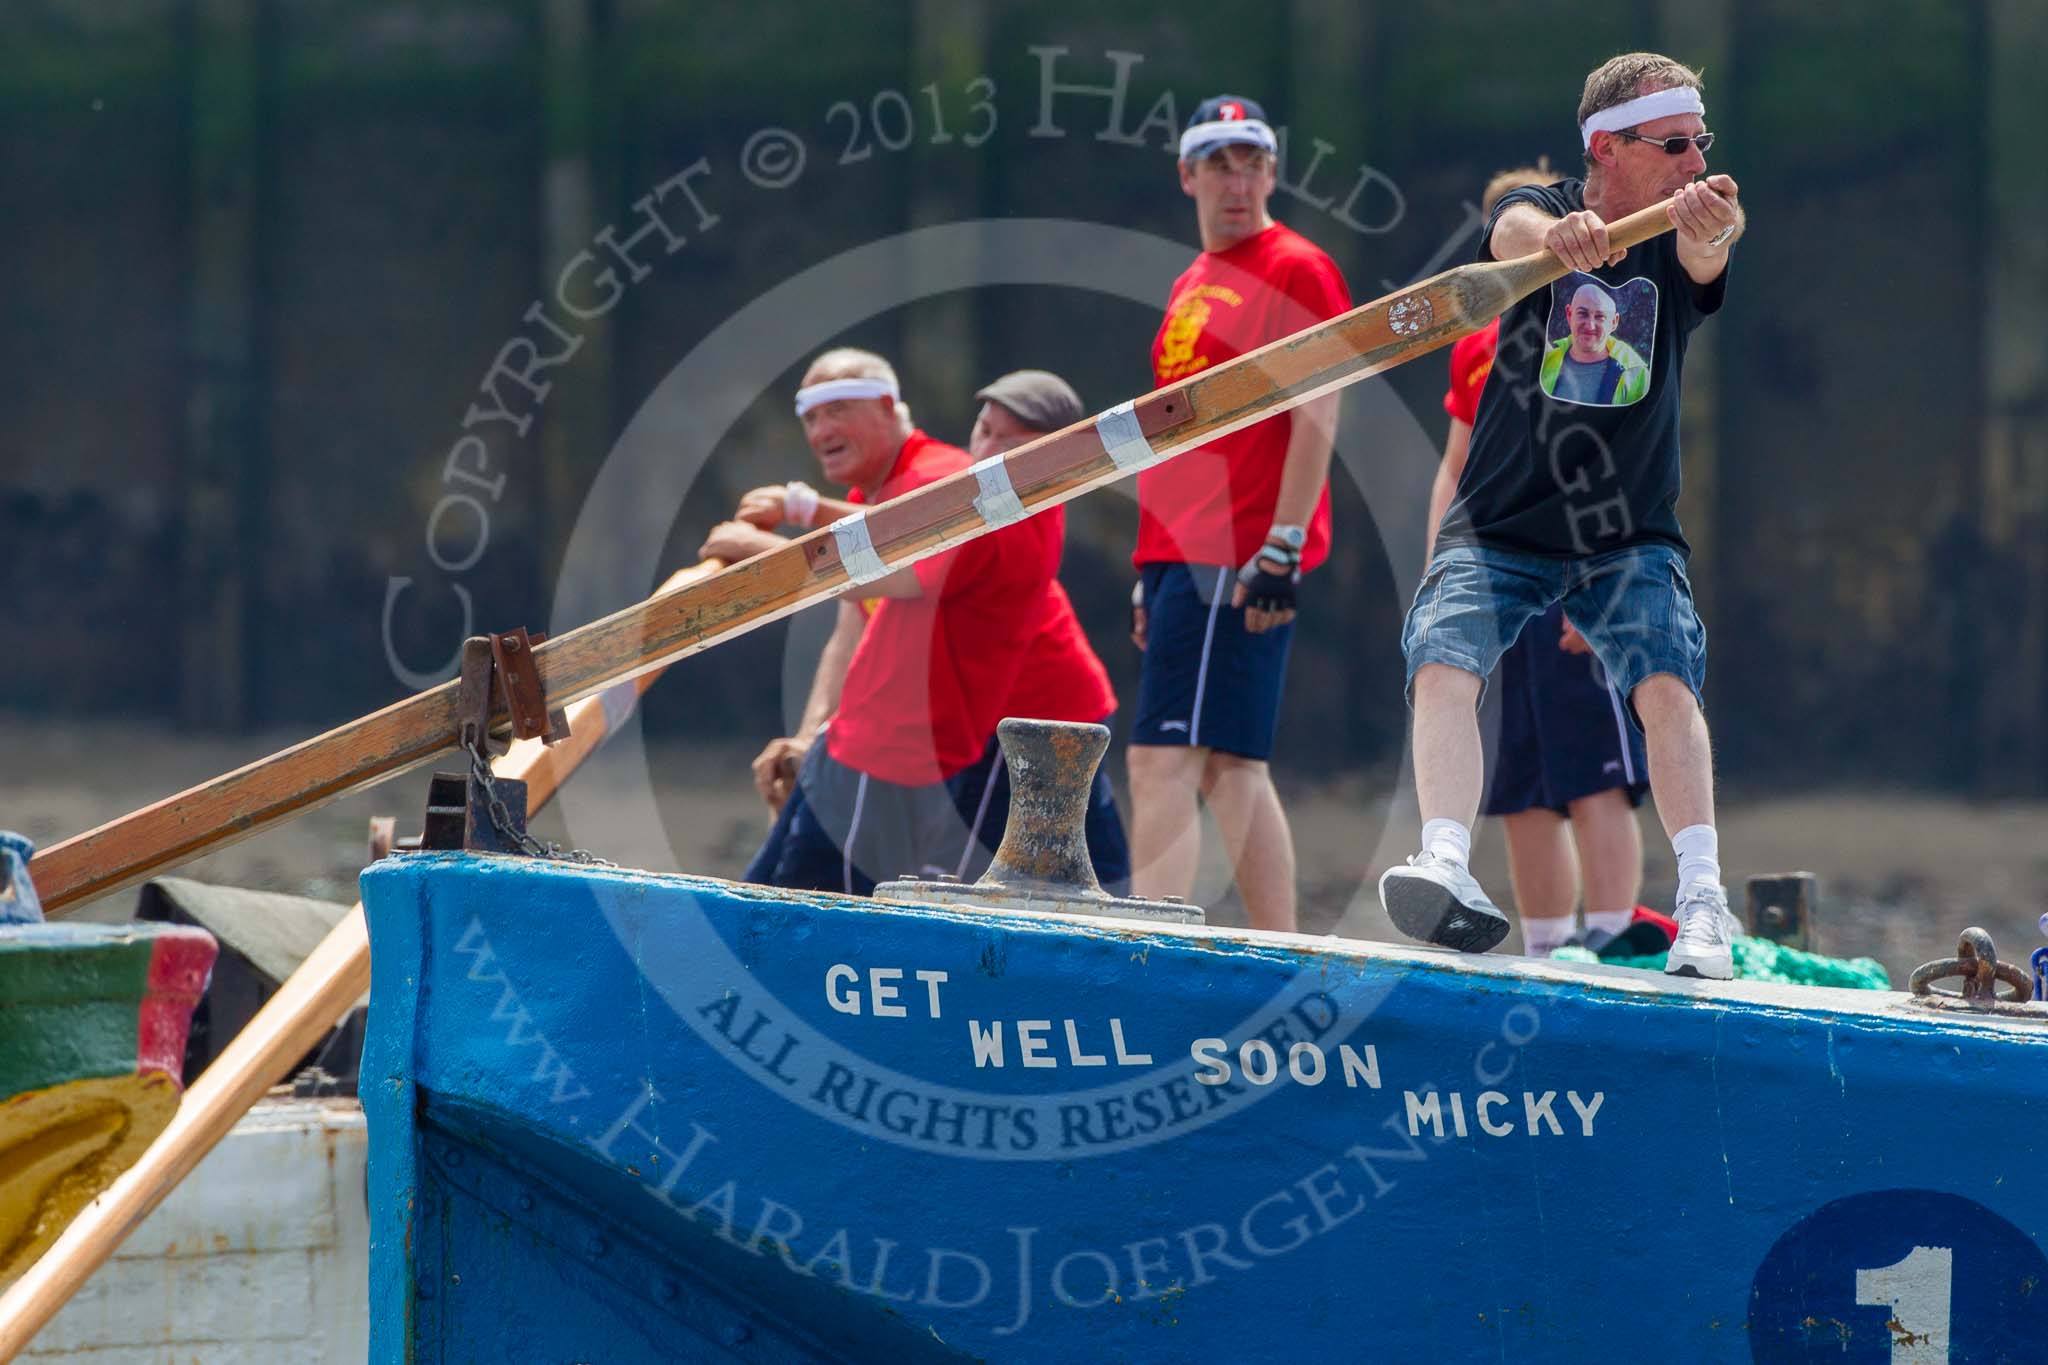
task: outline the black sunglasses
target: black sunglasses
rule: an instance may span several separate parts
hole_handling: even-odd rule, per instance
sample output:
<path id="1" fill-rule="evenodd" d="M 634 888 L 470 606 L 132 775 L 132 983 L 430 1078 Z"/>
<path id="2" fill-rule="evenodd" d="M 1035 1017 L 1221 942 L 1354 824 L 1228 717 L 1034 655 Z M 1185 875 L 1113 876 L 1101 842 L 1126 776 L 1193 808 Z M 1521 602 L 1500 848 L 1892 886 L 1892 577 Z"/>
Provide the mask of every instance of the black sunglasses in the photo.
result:
<path id="1" fill-rule="evenodd" d="M 1667 155 L 1676 156 L 1683 155 L 1689 146 L 1696 146 L 1703 155 L 1710 149 L 1715 140 L 1715 133 L 1707 132 L 1692 136 L 1676 136 L 1665 138 L 1652 138 L 1624 130 L 1615 130 L 1614 135 L 1629 140 L 1660 146 Z"/>

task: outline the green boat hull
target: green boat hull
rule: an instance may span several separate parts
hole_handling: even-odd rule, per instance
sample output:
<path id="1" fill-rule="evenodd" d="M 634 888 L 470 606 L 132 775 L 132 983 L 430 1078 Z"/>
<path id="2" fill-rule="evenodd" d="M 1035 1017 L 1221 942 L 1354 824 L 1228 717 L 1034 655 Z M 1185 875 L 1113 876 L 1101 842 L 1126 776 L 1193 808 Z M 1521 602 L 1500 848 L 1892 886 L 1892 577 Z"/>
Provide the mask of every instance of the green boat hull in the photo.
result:
<path id="1" fill-rule="evenodd" d="M 182 1059 L 192 1010 L 206 987 L 217 947 L 204 931 L 173 925 L 64 925 L 33 923 L 0 926 L 0 1284 L 18 1276 L 85 1205 L 137 1159 L 175 1113 L 182 1088 Z"/>

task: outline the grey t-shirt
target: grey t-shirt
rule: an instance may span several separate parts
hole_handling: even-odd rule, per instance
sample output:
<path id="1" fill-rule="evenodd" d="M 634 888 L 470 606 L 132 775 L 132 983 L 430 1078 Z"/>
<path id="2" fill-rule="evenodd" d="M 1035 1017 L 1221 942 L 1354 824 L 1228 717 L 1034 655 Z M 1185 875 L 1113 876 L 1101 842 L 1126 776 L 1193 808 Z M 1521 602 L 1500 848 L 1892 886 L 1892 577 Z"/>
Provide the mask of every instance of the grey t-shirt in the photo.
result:
<path id="1" fill-rule="evenodd" d="M 1556 388 L 1556 396 L 1561 399 L 1588 404 L 1605 402 L 1607 392 L 1612 391 L 1614 362 L 1606 358 L 1594 363 L 1584 363 L 1575 359 L 1567 352 L 1564 358 Z"/>

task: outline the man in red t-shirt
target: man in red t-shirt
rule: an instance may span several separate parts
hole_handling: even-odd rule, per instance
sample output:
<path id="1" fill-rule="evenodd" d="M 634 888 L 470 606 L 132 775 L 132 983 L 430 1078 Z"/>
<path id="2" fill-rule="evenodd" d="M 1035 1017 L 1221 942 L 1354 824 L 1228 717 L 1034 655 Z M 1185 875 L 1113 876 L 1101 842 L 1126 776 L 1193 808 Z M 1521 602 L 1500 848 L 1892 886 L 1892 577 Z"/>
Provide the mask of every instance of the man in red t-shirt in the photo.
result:
<path id="1" fill-rule="evenodd" d="M 955 871 L 971 836 L 960 816 L 954 788 L 983 760 L 1013 684 L 1047 627 L 1048 597 L 1060 555 L 1063 521 L 1041 514 L 894 573 L 843 597 L 796 736 L 774 740 L 755 762 L 756 784 L 769 796 L 783 762 L 801 763 L 796 782 L 748 879 L 781 886 L 865 894 L 881 879 Z M 803 484 L 752 491 L 741 510 L 759 519 L 826 522 L 968 468 L 968 453 L 934 440 L 913 426 L 892 367 L 872 353 L 843 348 L 822 354 L 807 371 L 796 403 L 808 440 L 828 479 L 851 486 L 846 502 L 823 499 Z M 780 545 L 782 538 L 737 519 L 715 527 L 699 554 L 735 562 Z M 1105 679 L 1095 718 L 1114 708 Z"/>
<path id="2" fill-rule="evenodd" d="M 1207 799 L 1231 854 L 1239 890 L 1253 927 L 1291 930 L 1297 926 L 1291 832 L 1269 772 L 1300 577 L 1326 559 L 1331 536 L 1327 482 L 1338 402 L 1332 395 L 1235 432 L 1139 475 L 1134 639 L 1143 651 L 1139 700 L 1128 757 L 1133 799 L 1134 894 L 1152 897 L 1191 894 L 1199 855 L 1198 797 Z M 1152 352 L 1156 384 L 1172 383 L 1350 309 L 1348 290 L 1330 257 L 1267 212 L 1276 183 L 1276 139 L 1256 103 L 1220 95 L 1198 105 L 1180 145 L 1179 177 L 1195 207 L 1203 252 L 1175 283 Z"/>
<path id="3" fill-rule="evenodd" d="M 1054 578 L 1045 594 L 1041 627 L 1011 689 L 1003 715 L 1048 720 L 1109 724 L 1117 701 L 1105 667 L 1089 643 L 1063 586 Z M 969 443 L 969 454 L 978 462 L 1076 423 L 1088 415 L 1077 393 L 1059 377 L 1044 370 L 1019 370 L 1002 376 L 975 394 L 981 405 Z M 1000 843 L 1007 823 L 1010 791 L 1007 767 L 993 737 L 982 760 L 951 783 L 973 837 L 956 872 L 964 878 L 978 876 Z M 1084 832 L 1097 879 L 1115 895 L 1128 894 L 1131 856 L 1106 770 L 1097 768 Z M 1037 514 L 1059 518 L 1063 528 L 1064 507 Z"/>

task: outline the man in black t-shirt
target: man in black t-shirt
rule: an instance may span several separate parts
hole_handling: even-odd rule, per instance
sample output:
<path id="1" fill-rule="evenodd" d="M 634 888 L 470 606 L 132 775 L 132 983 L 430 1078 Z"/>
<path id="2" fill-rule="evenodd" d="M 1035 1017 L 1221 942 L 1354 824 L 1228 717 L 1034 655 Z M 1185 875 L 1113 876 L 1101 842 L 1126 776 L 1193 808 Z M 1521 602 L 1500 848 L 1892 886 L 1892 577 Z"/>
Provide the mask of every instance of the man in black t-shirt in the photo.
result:
<path id="1" fill-rule="evenodd" d="M 1662 55 L 1639 53 L 1614 58 L 1589 75 L 1579 109 L 1587 178 L 1510 191 L 1493 210 L 1480 259 L 1511 259 L 1547 248 L 1575 271 L 1504 314 L 1496 360 L 1481 396 L 1466 466 L 1404 628 L 1424 849 L 1381 879 L 1382 904 L 1405 934 L 1462 950 L 1485 951 L 1506 935 L 1507 922 L 1469 872 L 1470 831 L 1484 778 L 1476 703 L 1501 654 L 1529 621 L 1561 601 L 1646 733 L 1652 793 L 1679 860 L 1678 933 L 1667 971 L 1725 979 L 1732 975 L 1732 920 L 1719 874 L 1708 732 L 1701 707 L 1706 642 L 1684 571 L 1688 548 L 1677 523 L 1679 390 L 1689 335 L 1722 301 L 1730 249 L 1744 227 L 1735 182 L 1724 174 L 1701 179 L 1709 146 L 1698 74 Z M 1606 223 L 1667 198 L 1675 230 L 1628 252 L 1609 248 Z"/>

